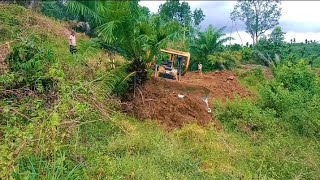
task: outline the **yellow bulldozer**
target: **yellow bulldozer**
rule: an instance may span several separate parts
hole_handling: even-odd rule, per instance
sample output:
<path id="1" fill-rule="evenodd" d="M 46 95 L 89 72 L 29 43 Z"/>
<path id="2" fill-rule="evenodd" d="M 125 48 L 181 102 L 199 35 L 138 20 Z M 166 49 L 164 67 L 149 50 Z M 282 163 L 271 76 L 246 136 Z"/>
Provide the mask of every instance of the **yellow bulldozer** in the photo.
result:
<path id="1" fill-rule="evenodd" d="M 167 49 L 163 49 L 159 50 L 163 53 L 165 53 L 169 54 L 169 58 L 168 60 L 164 60 L 161 64 L 155 64 L 155 77 L 159 77 L 177 80 L 179 81 L 183 75 L 187 72 L 190 62 L 190 53 L 168 48 Z"/>

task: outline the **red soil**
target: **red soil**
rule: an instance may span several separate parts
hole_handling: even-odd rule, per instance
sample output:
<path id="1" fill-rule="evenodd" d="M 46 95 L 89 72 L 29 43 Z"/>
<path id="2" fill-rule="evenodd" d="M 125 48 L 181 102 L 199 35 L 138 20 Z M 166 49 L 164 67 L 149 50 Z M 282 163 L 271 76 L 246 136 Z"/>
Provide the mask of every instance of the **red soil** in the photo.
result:
<path id="1" fill-rule="evenodd" d="M 234 99 L 235 95 L 242 97 L 253 95 L 239 84 L 235 74 L 231 71 L 219 71 L 217 72 L 212 72 L 204 74 L 201 77 L 198 73 L 190 72 L 183 76 L 180 82 L 172 80 L 157 78 L 149 81 L 140 89 L 136 93 L 135 99 L 134 97 L 132 101 L 126 103 L 125 110 L 130 114 L 141 119 L 146 119 L 157 120 L 161 126 L 168 130 L 171 130 L 189 123 L 196 123 L 200 125 L 206 125 L 212 122 L 215 124 L 217 129 L 220 130 L 222 126 L 216 121 L 212 121 L 212 114 L 208 112 L 206 104 L 201 97 L 208 96 L 210 105 L 212 109 L 211 102 L 215 99 L 220 99 L 224 101 L 227 99 Z M 185 96 L 182 98 L 178 97 L 178 94 Z"/>

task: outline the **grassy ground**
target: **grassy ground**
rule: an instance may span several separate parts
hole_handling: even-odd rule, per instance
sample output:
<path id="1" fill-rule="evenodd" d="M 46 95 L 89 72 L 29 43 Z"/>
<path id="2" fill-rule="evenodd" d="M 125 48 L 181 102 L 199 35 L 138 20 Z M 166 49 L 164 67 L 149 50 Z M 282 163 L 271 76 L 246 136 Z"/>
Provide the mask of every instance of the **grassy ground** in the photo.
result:
<path id="1" fill-rule="evenodd" d="M 151 122 L 141 122 L 126 116 L 120 115 L 115 115 L 112 122 L 99 122 L 82 127 L 80 131 L 80 141 L 78 146 L 71 150 L 74 155 L 83 158 L 84 165 L 83 169 L 84 173 L 89 179 L 99 177 L 102 179 L 108 177 L 112 179 L 124 179 L 130 177 L 134 179 L 253 179 L 268 179 L 272 178 L 277 179 L 316 179 L 319 175 L 319 144 L 315 139 L 304 138 L 283 132 L 273 132 L 251 135 L 226 129 L 219 133 L 215 132 L 214 128 L 211 126 L 205 128 L 194 125 L 188 125 L 180 129 L 169 133 L 162 130 L 155 124 Z"/>
<path id="2" fill-rule="evenodd" d="M 64 75 L 57 83 L 57 97 L 54 103 L 47 105 L 44 99 L 40 96 L 24 97 L 20 99 L 4 98 L 0 99 L 0 176 L 4 179 L 8 178 L 21 179 L 25 178 L 32 179 L 317 179 L 320 175 L 320 148 L 319 139 L 299 135 L 287 129 L 286 124 L 278 123 L 271 123 L 262 131 L 248 131 L 233 126 L 226 115 L 222 118 L 223 129 L 220 133 L 216 132 L 213 126 L 203 127 L 191 124 L 171 132 L 167 132 L 160 128 L 155 122 L 138 120 L 120 113 L 110 107 L 113 103 L 109 96 L 110 92 L 106 85 L 110 80 L 104 76 L 114 73 L 107 68 L 108 57 L 100 50 L 91 46 L 88 38 L 78 34 L 78 45 L 79 49 L 77 57 L 70 55 L 68 51 L 68 42 L 66 38 L 64 24 L 50 20 L 21 7 L 0 5 L 0 20 L 4 21 L 0 26 L 7 34 L 3 41 L 16 39 L 16 34 L 22 33 L 23 36 L 35 35 L 41 37 L 41 46 L 52 49 L 57 60 L 53 67 L 63 71 Z M 250 105 L 241 103 L 241 107 L 248 110 L 246 118 L 259 118 L 263 119 L 264 115 L 259 112 L 251 113 Z M 252 85 L 259 80 L 252 75 L 243 77 L 243 82 Z M 100 60 L 105 63 L 99 65 Z"/>

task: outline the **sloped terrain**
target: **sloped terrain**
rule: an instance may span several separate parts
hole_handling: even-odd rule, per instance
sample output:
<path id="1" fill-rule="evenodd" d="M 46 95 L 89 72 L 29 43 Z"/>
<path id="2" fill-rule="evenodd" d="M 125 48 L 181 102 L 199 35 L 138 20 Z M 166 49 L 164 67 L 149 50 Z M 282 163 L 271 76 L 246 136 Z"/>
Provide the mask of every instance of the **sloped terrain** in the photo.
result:
<path id="1" fill-rule="evenodd" d="M 0 44 L 22 37 L 32 35 L 41 40 L 38 45 L 45 49 L 52 49 L 56 62 L 50 71 L 57 81 L 54 101 L 47 105 L 48 94 L 36 94 L 29 89 L 20 97 L 0 98 L 0 179 L 260 179 L 319 179 L 320 155 L 318 138 L 297 134 L 280 118 L 274 118 L 273 111 L 261 109 L 246 101 L 230 101 L 219 107 L 212 107 L 212 111 L 223 124 L 224 129 L 217 133 L 211 123 L 212 121 L 218 129 L 218 125 L 207 111 L 201 96 L 207 95 L 210 103 L 216 99 L 233 99 L 237 93 L 240 97 L 253 97 L 251 93 L 237 82 L 243 78 L 230 71 L 206 73 L 201 77 L 196 73 L 190 72 L 179 82 L 163 79 L 153 79 L 136 91 L 135 98 L 126 103 L 126 110 L 137 117 L 157 120 L 142 121 L 110 108 L 114 100 L 107 85 L 114 76 L 120 77 L 115 71 L 108 69 L 109 56 L 101 50 L 90 47 L 90 39 L 79 32 L 77 36 L 79 50 L 77 56 L 72 56 L 68 50 L 68 27 L 64 27 L 66 23 L 56 21 L 19 6 L 11 5 L 0 5 Z M 267 125 L 262 129 L 248 133 L 233 124 L 244 122 L 262 122 Z M 306 111 L 302 108 L 293 110 L 303 117 L 317 117 L 318 110 L 315 102 L 302 107 L 311 107 L 311 111 Z M 159 124 L 171 131 L 167 133 Z M 8 54 L 6 48 L 0 54 Z"/>

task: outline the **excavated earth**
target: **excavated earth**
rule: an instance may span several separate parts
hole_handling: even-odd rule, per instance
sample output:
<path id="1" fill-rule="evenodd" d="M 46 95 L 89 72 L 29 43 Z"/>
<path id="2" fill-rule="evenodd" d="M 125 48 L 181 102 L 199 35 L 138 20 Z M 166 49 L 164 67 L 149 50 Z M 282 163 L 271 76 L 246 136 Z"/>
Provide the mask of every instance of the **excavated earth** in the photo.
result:
<path id="1" fill-rule="evenodd" d="M 183 76 L 180 82 L 172 80 L 159 78 L 154 78 L 149 81 L 135 93 L 135 97 L 130 101 L 124 103 L 124 111 L 140 119 L 156 120 L 163 127 L 167 130 L 171 130 L 189 123 L 196 123 L 204 126 L 213 121 L 218 131 L 222 128 L 218 121 L 212 120 L 212 114 L 208 112 L 207 106 L 203 99 L 204 97 L 208 97 L 209 105 L 213 111 L 213 107 L 211 103 L 215 98 L 224 101 L 228 99 L 233 99 L 237 96 L 244 97 L 254 96 L 246 88 L 240 85 L 234 72 L 230 71 L 218 71 L 204 74 L 202 76 L 196 72 L 190 72 Z"/>

